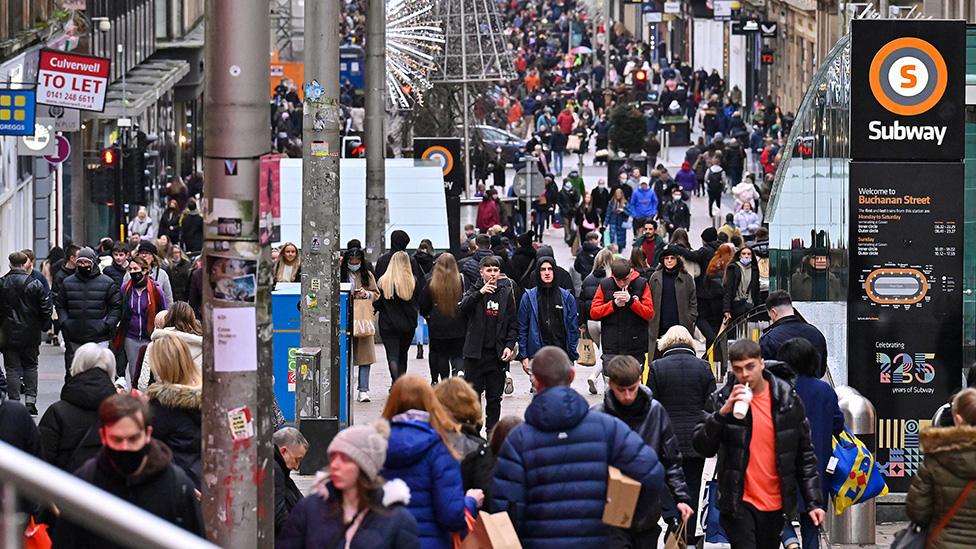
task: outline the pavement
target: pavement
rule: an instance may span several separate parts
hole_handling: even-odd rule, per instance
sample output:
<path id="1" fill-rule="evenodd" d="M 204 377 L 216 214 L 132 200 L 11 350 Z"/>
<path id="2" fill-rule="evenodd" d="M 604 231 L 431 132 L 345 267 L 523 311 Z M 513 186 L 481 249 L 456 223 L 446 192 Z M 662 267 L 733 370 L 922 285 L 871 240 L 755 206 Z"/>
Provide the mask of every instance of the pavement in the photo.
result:
<path id="1" fill-rule="evenodd" d="M 58 400 L 64 377 L 63 350 L 51 345 L 42 345 L 39 361 L 39 375 L 38 406 L 41 416 L 49 405 Z M 376 355 L 379 361 L 371 367 L 370 384 L 372 401 L 367 403 L 353 403 L 353 423 L 366 423 L 379 418 L 391 386 L 391 382 L 382 346 L 377 344 Z M 514 393 L 503 397 L 501 415 L 522 415 L 531 400 L 529 377 L 516 365 L 511 368 L 514 385 Z M 700 245 L 699 232 L 714 222 L 707 214 L 707 198 L 693 196 L 690 200 L 692 222 L 689 234 L 693 248 Z M 557 264 L 568 269 L 572 269 L 573 257 L 569 248 L 564 242 L 562 229 L 551 229 L 543 238 L 543 243 L 553 248 Z M 592 404 L 598 403 L 602 398 L 602 384 L 598 385 L 601 394 L 590 395 L 586 380 L 594 367 L 578 367 L 577 374 L 572 386 Z M 598 179 L 607 177 L 607 167 L 592 165 L 592 156 L 588 155 L 584 160 L 582 173 L 587 190 L 594 188 Z M 680 168 L 687 147 L 676 147 L 662 151 L 659 161 L 664 164 L 672 175 Z M 887 547 L 897 531 L 904 527 L 907 523 L 889 523 L 877 525 L 877 545 L 869 545 L 864 547 Z M 407 373 L 430 379 L 427 359 L 417 359 L 415 346 L 409 354 Z M 310 485 L 313 477 L 295 475 L 297 484 L 304 492 Z M 564 168 L 564 176 L 572 169 L 578 169 L 575 156 L 567 156 Z M 731 210 L 733 200 L 726 195 L 722 216 Z M 706 544 L 706 548 L 722 547 L 722 545 Z M 511 172 L 507 180 L 512 181 L 515 174 Z M 422 235 L 413 235 L 418 242 Z M 832 547 L 849 547 L 845 545 L 832 545 Z"/>

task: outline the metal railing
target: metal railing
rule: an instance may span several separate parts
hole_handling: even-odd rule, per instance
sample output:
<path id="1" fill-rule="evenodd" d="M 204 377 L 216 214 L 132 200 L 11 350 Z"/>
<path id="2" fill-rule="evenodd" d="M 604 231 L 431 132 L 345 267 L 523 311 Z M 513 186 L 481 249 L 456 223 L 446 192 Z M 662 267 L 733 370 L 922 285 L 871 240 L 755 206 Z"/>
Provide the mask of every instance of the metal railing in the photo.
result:
<path id="1" fill-rule="evenodd" d="M 746 338 L 758 342 L 763 330 L 770 325 L 768 312 L 764 304 L 754 308 L 725 325 L 716 336 L 711 346 L 707 347 L 701 357 L 710 363 L 718 384 L 724 383 L 729 370 L 728 357 L 728 342 Z M 825 376 L 825 381 L 832 387 L 836 387 L 831 373 L 828 367 Z M 799 310 L 794 310 L 794 314 L 801 320 L 806 322 Z"/>
<path id="2" fill-rule="evenodd" d="M 26 519 L 17 512 L 17 497 L 37 502 L 56 505 L 61 516 L 121 545 L 146 549 L 217 549 L 216 545 L 84 481 L 77 477 L 0 441 L 0 483 L 3 501 L 1 526 L 3 549 L 18 549 L 23 546 Z"/>

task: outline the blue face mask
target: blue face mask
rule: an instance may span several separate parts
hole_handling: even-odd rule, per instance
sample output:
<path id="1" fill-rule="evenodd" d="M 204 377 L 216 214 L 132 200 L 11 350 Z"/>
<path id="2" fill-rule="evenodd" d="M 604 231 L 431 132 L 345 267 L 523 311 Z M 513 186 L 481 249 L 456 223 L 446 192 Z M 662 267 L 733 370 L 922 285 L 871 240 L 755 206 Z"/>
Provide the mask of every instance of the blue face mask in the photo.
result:
<path id="1" fill-rule="evenodd" d="M 742 257 L 741 256 L 740 261 L 743 265 L 748 265 L 751 263 L 752 259 L 751 257 Z"/>
<path id="2" fill-rule="evenodd" d="M 360 269 L 361 265 L 362 264 L 350 264 L 352 263 L 348 264 L 348 269 L 352 272 L 356 272 Z"/>

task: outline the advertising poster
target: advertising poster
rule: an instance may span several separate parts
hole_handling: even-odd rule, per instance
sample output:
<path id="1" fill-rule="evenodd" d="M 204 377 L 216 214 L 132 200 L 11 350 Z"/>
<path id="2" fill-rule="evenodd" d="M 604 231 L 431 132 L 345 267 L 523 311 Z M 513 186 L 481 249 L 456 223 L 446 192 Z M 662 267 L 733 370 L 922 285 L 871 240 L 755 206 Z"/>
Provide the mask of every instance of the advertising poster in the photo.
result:
<path id="1" fill-rule="evenodd" d="M 259 185 L 259 239 L 262 244 L 280 241 L 281 210 L 280 195 L 280 159 L 285 155 L 265 155 L 260 158 Z"/>
<path id="2" fill-rule="evenodd" d="M 37 104 L 100 112 L 104 110 L 104 103 L 107 90 L 110 67 L 110 59 L 66 53 L 54 50 L 43 50 L 40 55 L 37 83 Z"/>
<path id="3" fill-rule="evenodd" d="M 852 23 L 850 208 L 849 233 L 850 252 L 848 310 L 849 383 L 875 404 L 877 458 L 892 493 L 906 493 L 922 459 L 919 436 L 937 410 L 961 386 L 964 188 L 965 60 L 965 25 L 963 21 L 910 20 L 857 20 Z"/>
<path id="4" fill-rule="evenodd" d="M 35 90 L 22 90 L 0 89 L 0 135 L 29 136 L 35 134 Z"/>
<path id="5" fill-rule="evenodd" d="M 848 320 L 849 382 L 875 405 L 877 413 L 877 461 L 886 475 L 891 492 L 906 492 L 922 458 L 919 442 L 919 431 L 930 424 L 932 415 L 959 387 L 961 380 L 962 344 L 963 204 L 962 197 L 963 163 L 890 163 L 852 162 L 850 166 L 850 251 Z"/>

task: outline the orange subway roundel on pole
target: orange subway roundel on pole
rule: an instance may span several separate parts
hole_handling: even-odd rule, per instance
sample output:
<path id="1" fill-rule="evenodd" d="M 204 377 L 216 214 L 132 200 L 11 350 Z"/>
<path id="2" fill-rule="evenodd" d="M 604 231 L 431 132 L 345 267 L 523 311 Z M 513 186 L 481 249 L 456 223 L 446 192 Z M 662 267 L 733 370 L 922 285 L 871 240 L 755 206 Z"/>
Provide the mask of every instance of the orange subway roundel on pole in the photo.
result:
<path id="1" fill-rule="evenodd" d="M 945 91 L 948 78 L 948 73 L 945 61 L 941 53 L 927 41 L 917 38 L 905 37 L 890 41 L 876 53 L 870 67 L 870 86 L 875 99 L 891 113 L 906 116 L 913 116 L 926 112 L 939 102 Z"/>
<path id="2" fill-rule="evenodd" d="M 850 154 L 854 161 L 957 161 L 964 156 L 965 130 L 966 27 L 964 21 L 948 20 L 923 20 L 859 19 L 852 22 L 851 45 L 851 61 Z"/>

